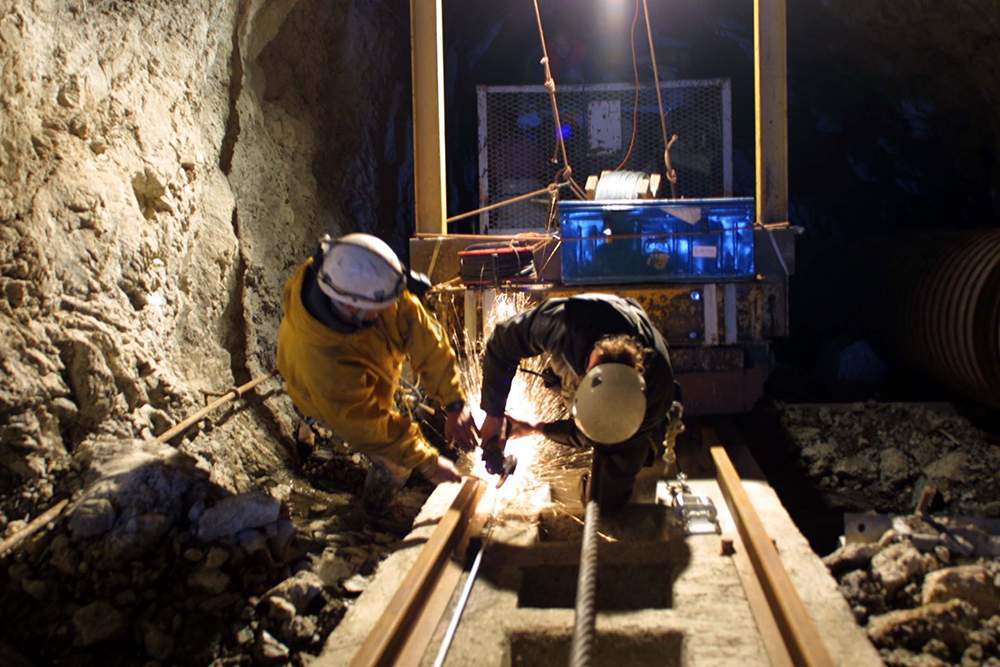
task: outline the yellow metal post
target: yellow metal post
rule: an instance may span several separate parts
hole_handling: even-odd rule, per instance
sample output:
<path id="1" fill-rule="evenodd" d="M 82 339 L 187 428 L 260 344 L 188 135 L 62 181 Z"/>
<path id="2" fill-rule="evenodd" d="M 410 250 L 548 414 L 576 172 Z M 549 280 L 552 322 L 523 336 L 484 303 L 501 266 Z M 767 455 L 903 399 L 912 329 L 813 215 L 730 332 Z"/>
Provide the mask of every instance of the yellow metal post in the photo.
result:
<path id="1" fill-rule="evenodd" d="M 756 154 L 756 212 L 758 225 L 788 221 L 787 89 L 786 0 L 754 0 L 755 80 Z"/>
<path id="2" fill-rule="evenodd" d="M 414 171 L 416 231 L 441 234 L 446 233 L 444 128 L 442 18 L 442 0 L 410 0 L 411 30 L 411 55 L 414 141 Z"/>

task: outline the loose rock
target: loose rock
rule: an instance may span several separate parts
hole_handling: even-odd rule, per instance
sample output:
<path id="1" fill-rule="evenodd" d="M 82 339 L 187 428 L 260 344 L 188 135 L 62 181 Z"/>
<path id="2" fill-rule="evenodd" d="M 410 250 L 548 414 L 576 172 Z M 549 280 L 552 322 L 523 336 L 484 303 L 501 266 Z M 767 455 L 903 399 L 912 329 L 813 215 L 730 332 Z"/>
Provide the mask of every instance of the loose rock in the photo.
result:
<path id="1" fill-rule="evenodd" d="M 79 643 L 85 647 L 113 637 L 123 630 L 125 624 L 125 620 L 121 613 L 105 601 L 97 601 L 77 610 L 72 617 Z"/>
<path id="2" fill-rule="evenodd" d="M 228 496 L 206 510 L 199 521 L 198 537 L 204 541 L 211 541 L 227 535 L 235 535 L 244 529 L 264 526 L 277 520 L 279 515 L 280 503 L 269 495 L 257 492 Z"/>
<path id="3" fill-rule="evenodd" d="M 1000 590 L 982 565 L 968 565 L 938 570 L 927 575 L 923 583 L 922 600 L 924 605 L 956 599 L 964 600 L 977 608 L 979 618 L 988 618 L 1000 612 Z"/>
<path id="4" fill-rule="evenodd" d="M 881 580 L 887 591 L 891 594 L 902 588 L 912 577 L 923 574 L 927 569 L 927 564 L 922 555 L 908 542 L 902 542 L 890 546 L 876 554 L 872 559 L 872 572 Z"/>
<path id="5" fill-rule="evenodd" d="M 289 656 L 289 651 L 287 647 L 265 630 L 261 632 L 260 637 L 255 647 L 256 658 L 265 664 L 272 664 L 286 660 Z"/>
<path id="6" fill-rule="evenodd" d="M 149 655 L 158 660 L 166 660 L 174 653 L 174 639 L 161 628 L 155 624 L 147 622 L 143 624 L 143 643 Z"/>
<path id="7" fill-rule="evenodd" d="M 228 588 L 230 582 L 230 578 L 227 574 L 216 569 L 210 569 L 206 567 L 198 570 L 189 578 L 188 582 L 190 586 L 196 588 L 213 595 L 221 593 Z"/>
<path id="8" fill-rule="evenodd" d="M 303 612 L 309 604 L 322 590 L 324 581 L 314 573 L 309 571 L 303 571 L 275 586 L 264 595 L 265 599 L 274 596 L 288 600 L 299 613 Z"/>
<path id="9" fill-rule="evenodd" d="M 114 507 L 109 500 L 102 498 L 91 498 L 84 501 L 73 510 L 69 520 L 69 526 L 75 540 L 88 538 L 104 534 L 113 528 L 116 515 Z"/>
<path id="10" fill-rule="evenodd" d="M 960 655 L 965 649 L 966 645 L 965 633 L 972 628 L 977 610 L 967 603 L 958 599 L 943 603 L 934 603 L 913 609 L 898 610 L 871 618 L 868 625 L 868 636 L 876 646 L 883 647 L 903 646 L 912 649 L 918 649 L 931 639 L 940 639 Z"/>

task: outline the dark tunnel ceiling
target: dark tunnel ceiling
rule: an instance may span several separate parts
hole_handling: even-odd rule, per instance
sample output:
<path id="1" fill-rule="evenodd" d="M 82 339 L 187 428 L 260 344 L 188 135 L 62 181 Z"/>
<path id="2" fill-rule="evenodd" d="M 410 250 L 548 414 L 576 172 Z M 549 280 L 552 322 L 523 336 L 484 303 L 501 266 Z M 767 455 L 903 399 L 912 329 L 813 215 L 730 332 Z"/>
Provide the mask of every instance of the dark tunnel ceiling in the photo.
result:
<path id="1" fill-rule="evenodd" d="M 996 146 L 981 89 L 971 80 L 958 100 L 949 81 L 964 74 L 949 68 L 949 60 L 906 33 L 886 30 L 876 42 L 831 3 L 818 0 L 788 3 L 789 153 L 792 220 L 814 234 L 837 237 L 915 229 L 983 227 L 993 223 L 998 210 Z M 532 4 L 444 1 L 445 66 L 450 214 L 474 208 L 478 203 L 476 84 L 541 84 L 540 49 Z M 739 195 L 753 193 L 753 57 L 752 2 L 678 0 L 650 5 L 660 71 L 665 79 L 732 78 L 733 92 L 736 191 Z M 632 81 L 628 34 L 633 4 L 630 0 L 548 0 L 540 4 L 557 84 Z M 961 53 L 966 33 L 959 26 L 977 19 L 956 9 L 954 25 L 939 25 L 938 30 L 953 33 L 955 54 Z M 641 20 L 637 40 L 640 80 L 652 80 Z M 949 45 L 947 33 L 935 43 Z M 617 21 L 609 5 L 620 9 Z"/>

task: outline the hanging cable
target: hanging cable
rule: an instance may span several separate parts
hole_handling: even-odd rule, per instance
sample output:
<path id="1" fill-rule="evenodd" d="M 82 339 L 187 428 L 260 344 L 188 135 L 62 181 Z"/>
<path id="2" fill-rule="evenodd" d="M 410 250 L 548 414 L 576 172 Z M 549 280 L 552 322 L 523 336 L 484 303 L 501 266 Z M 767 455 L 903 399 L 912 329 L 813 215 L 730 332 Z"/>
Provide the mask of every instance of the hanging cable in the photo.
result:
<path id="1" fill-rule="evenodd" d="M 658 105 L 664 153 L 665 176 L 670 184 L 672 198 L 677 198 L 677 176 L 676 171 L 672 166 L 670 156 L 670 149 L 676 140 L 676 135 L 672 136 L 669 141 L 667 135 L 666 118 L 660 86 L 651 27 L 648 10 L 647 0 L 642 0 L 652 67 L 654 76 L 654 81 Z"/>
<path id="2" fill-rule="evenodd" d="M 563 168 L 560 173 L 563 179 L 570 184 L 571 189 L 580 199 L 586 199 L 586 193 L 573 178 L 563 135 L 562 126 L 556 96 L 556 85 L 552 75 L 538 0 L 533 0 L 543 57 L 540 62 L 543 66 L 545 75 L 544 86 L 549 93 L 553 116 L 557 143 L 562 158 Z"/>
<path id="3" fill-rule="evenodd" d="M 620 163 L 615 167 L 614 171 L 622 170 L 626 165 L 630 158 L 634 147 L 637 135 L 637 126 L 639 102 L 639 80 L 637 62 L 637 54 L 635 44 L 635 31 L 639 15 L 639 0 L 635 0 L 635 7 L 630 34 L 630 41 L 634 78 L 634 91 L 631 138 L 625 155 Z"/>

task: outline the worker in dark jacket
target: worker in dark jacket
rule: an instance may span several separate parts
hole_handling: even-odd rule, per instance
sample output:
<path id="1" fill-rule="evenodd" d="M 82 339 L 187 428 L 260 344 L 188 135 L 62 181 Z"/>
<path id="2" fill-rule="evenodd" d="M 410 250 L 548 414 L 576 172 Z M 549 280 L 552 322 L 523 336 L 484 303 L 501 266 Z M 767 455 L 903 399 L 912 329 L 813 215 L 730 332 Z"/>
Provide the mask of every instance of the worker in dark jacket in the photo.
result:
<path id="1" fill-rule="evenodd" d="M 616 508 L 628 502 L 637 473 L 663 445 L 675 389 L 666 343 L 637 301 L 606 294 L 591 293 L 567 298 L 552 298 L 497 325 L 488 342 L 483 367 L 482 407 L 486 415 L 480 434 L 485 444 L 500 433 L 512 381 L 522 358 L 546 354 L 549 371 L 557 377 L 571 417 L 550 423 L 530 424 L 511 419 L 510 438 L 537 431 L 555 442 L 580 447 L 594 447 L 596 476 L 591 493 L 603 507 Z M 495 453 L 483 451 L 489 465 Z"/>

